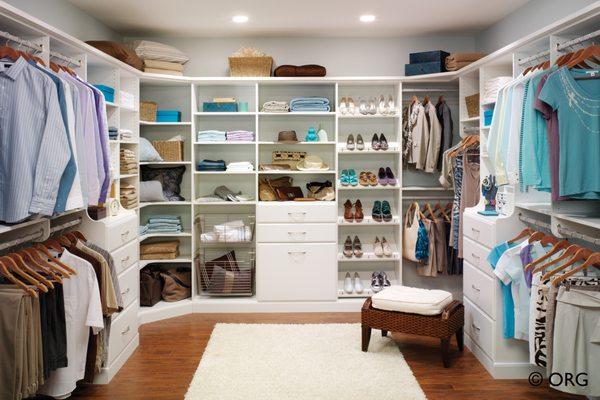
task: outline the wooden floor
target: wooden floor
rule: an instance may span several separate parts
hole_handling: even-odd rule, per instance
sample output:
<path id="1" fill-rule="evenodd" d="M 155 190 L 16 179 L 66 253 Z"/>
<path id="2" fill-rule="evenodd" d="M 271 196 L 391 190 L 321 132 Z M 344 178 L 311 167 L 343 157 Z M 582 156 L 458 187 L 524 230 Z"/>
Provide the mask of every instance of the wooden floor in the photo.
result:
<path id="1" fill-rule="evenodd" d="M 109 385 L 101 386 L 97 385 L 79 388 L 72 397 L 80 399 L 117 399 L 122 400 L 183 399 L 203 352 L 215 323 L 220 322 L 237 323 L 358 323 L 360 316 L 354 313 L 304 314 L 194 314 L 145 325 L 140 328 L 141 345 Z M 569 396 L 545 387 L 533 387 L 525 380 L 494 380 L 472 354 L 466 349 L 462 354 L 458 353 L 454 342 L 453 366 L 449 369 L 443 368 L 439 352 L 439 341 L 435 340 L 399 335 L 395 337 L 402 352 L 429 400 L 453 400 L 534 399 L 582 399 L 582 397 Z M 360 336 L 356 337 L 356 346 L 360 346 Z M 365 398 L 378 398 L 369 393 Z M 381 388 L 385 391 L 385 381 Z"/>

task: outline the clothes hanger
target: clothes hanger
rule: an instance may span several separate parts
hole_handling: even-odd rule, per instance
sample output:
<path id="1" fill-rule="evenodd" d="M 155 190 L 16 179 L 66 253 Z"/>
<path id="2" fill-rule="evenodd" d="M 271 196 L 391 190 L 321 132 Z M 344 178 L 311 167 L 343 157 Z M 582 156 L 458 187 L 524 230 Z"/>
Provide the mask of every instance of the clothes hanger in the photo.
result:
<path id="1" fill-rule="evenodd" d="M 30 266 L 50 276 L 52 280 L 56 281 L 60 283 L 62 282 L 62 278 L 50 268 L 42 264 L 23 249 L 22 249 L 15 253 L 20 255 L 24 261 L 27 261 Z"/>
<path id="2" fill-rule="evenodd" d="M 600 261 L 600 252 L 594 252 L 596 253 L 591 253 L 583 264 L 579 266 L 556 278 L 552 283 L 556 287 L 562 282 L 568 278 L 581 271 L 593 265 L 594 266 L 599 269 Z"/>
<path id="3" fill-rule="evenodd" d="M 11 274 L 7 266 L 0 259 L 0 274 L 2 275 L 11 282 L 31 296 L 37 298 L 38 296 L 37 292 L 30 287 L 26 285 L 15 277 L 13 274 Z"/>
<path id="4" fill-rule="evenodd" d="M 565 270 L 577 262 L 581 262 L 586 260 L 592 253 L 591 249 L 583 248 L 579 248 L 575 253 L 570 259 L 563 264 L 545 274 L 548 280 L 553 276 L 560 272 Z"/>
<path id="5" fill-rule="evenodd" d="M 83 241 L 87 241 L 86 237 L 80 231 L 76 230 L 72 232 L 77 238 Z"/>
<path id="6" fill-rule="evenodd" d="M 578 51 L 569 61 L 567 65 L 568 68 L 573 68 L 577 66 L 581 66 L 580 64 L 586 60 L 586 59 L 590 59 L 600 57 L 600 46 L 592 45 Z"/>
<path id="7" fill-rule="evenodd" d="M 532 229 L 527 227 L 528 228 L 523 229 L 518 235 L 511 239 L 506 242 L 508 243 L 514 243 L 529 236 L 533 233 Z"/>
<path id="8" fill-rule="evenodd" d="M 4 261 L 8 268 L 17 275 L 18 275 L 26 281 L 45 293 L 48 292 L 48 288 L 40 282 L 35 279 L 28 274 L 24 271 L 20 269 L 12 259 L 6 256 L 0 258 L 0 260 Z"/>
<path id="9" fill-rule="evenodd" d="M 67 270 L 63 268 L 59 265 L 53 262 L 48 261 L 48 257 L 44 254 L 37 248 L 30 247 L 30 248 L 23 249 L 40 263 L 47 266 L 47 267 L 61 275 L 61 277 L 65 277 L 67 278 L 71 276 L 71 273 Z"/>
<path id="10" fill-rule="evenodd" d="M 31 248 L 26 248 L 28 249 L 23 249 L 18 252 L 25 260 L 29 260 L 32 264 L 52 277 L 52 279 L 59 283 L 63 283 L 63 276 L 68 276 L 67 272 L 45 261 Z"/>
<path id="11" fill-rule="evenodd" d="M 534 231 L 530 236 L 528 240 L 528 243 L 531 244 L 537 241 L 539 241 L 546 236 L 543 232 L 538 231 Z"/>
<path id="12" fill-rule="evenodd" d="M 559 251 L 568 247 L 570 243 L 566 240 L 562 240 L 554 245 L 553 248 L 541 257 L 529 263 L 525 266 L 525 270 L 527 271 L 531 270 L 541 263 L 547 260 Z"/>
<path id="13" fill-rule="evenodd" d="M 54 257 L 43 244 L 39 243 L 37 243 L 34 247 L 42 252 L 49 260 L 58 265 L 62 268 L 68 271 L 70 275 L 76 275 L 76 271 L 74 270 L 70 267 Z"/>
<path id="14" fill-rule="evenodd" d="M 559 264 L 558 268 L 562 267 L 560 263 L 564 261 L 568 262 L 568 260 L 574 256 L 578 251 L 582 249 L 580 245 L 573 244 L 568 247 L 560 256 L 534 268 L 533 273 L 540 272 L 544 272 L 546 269 L 554 264 Z M 541 279 L 548 280 L 553 274 L 551 269 L 551 271 L 545 272 Z M 559 272 L 563 269 L 561 269 L 555 272 Z"/>
<path id="15" fill-rule="evenodd" d="M 6 255 L 22 270 L 45 286 L 46 288 L 50 289 L 54 289 L 52 282 L 43 276 L 26 264 L 24 260 L 19 254 L 15 253 L 10 253 Z"/>
<path id="16" fill-rule="evenodd" d="M 62 253 L 63 249 L 63 248 L 59 242 L 56 239 L 50 238 L 44 242 L 44 246 L 55 250 L 60 253 Z"/>
<path id="17" fill-rule="evenodd" d="M 540 240 L 540 244 L 545 247 L 546 246 L 550 245 L 548 244 L 556 245 L 559 241 L 558 239 L 551 235 L 546 235 Z"/>

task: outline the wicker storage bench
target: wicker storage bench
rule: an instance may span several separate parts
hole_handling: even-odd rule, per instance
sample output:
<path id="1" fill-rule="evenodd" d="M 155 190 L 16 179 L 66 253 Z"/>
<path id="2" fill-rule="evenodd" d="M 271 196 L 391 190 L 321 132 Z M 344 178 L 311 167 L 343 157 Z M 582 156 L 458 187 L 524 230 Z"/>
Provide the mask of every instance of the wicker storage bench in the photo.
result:
<path id="1" fill-rule="evenodd" d="M 447 369 L 450 365 L 449 349 L 452 336 L 456 335 L 457 344 L 460 351 L 463 350 L 464 307 L 461 302 L 454 300 L 445 307 L 441 314 L 432 316 L 376 309 L 372 307 L 372 301 L 369 297 L 363 304 L 361 312 L 362 338 L 362 351 L 367 352 L 372 329 L 382 330 L 382 336 L 387 336 L 387 332 L 394 332 L 440 338 L 443 364 Z"/>

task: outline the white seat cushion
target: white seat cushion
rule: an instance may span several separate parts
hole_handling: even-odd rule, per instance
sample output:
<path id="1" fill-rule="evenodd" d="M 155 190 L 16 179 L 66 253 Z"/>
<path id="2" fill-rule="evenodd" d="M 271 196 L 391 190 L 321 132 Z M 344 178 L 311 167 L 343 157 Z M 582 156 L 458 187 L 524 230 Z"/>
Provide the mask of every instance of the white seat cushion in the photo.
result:
<path id="1" fill-rule="evenodd" d="M 452 294 L 446 291 L 440 290 L 434 290 L 401 286 L 391 286 L 384 289 L 380 292 L 372 296 L 372 307 L 378 309 L 390 311 L 394 311 L 424 315 L 436 315 L 441 313 L 445 306 L 452 302 Z"/>

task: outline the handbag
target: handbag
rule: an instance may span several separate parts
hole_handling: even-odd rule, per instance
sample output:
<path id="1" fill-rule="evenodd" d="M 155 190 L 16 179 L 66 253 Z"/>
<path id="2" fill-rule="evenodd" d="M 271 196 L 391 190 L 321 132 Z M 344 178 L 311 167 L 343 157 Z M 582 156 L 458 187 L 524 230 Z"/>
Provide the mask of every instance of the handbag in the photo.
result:
<path id="1" fill-rule="evenodd" d="M 161 300 L 163 287 L 159 271 L 148 269 L 142 269 L 140 272 L 140 305 L 150 307 L 155 305 Z"/>
<path id="2" fill-rule="evenodd" d="M 275 201 L 279 199 L 279 197 L 276 191 L 277 188 L 286 187 L 291 187 L 293 180 L 290 176 L 284 176 L 279 178 L 271 179 L 259 179 L 259 200 L 264 201 Z"/>
<path id="3" fill-rule="evenodd" d="M 419 217 L 420 209 L 418 203 L 414 202 L 407 209 L 404 220 L 402 248 L 403 252 L 403 257 L 408 260 L 417 262 L 419 260 L 416 255 L 416 248 L 419 231 Z"/>
<path id="4" fill-rule="evenodd" d="M 280 201 L 292 201 L 296 199 L 297 198 L 301 198 L 304 196 L 300 187 L 295 186 L 293 187 L 283 187 L 277 188 L 275 189 L 277 194 Z"/>
<path id="5" fill-rule="evenodd" d="M 188 269 L 178 269 L 174 270 L 168 270 L 159 273 L 164 282 L 162 292 L 162 298 L 164 301 L 171 302 L 183 300 L 191 297 L 191 271 Z"/>
<path id="6" fill-rule="evenodd" d="M 292 169 L 296 169 L 297 165 L 305 159 L 307 152 L 291 151 L 272 151 L 272 162 L 275 164 L 285 164 L 289 165 Z"/>
<path id="7" fill-rule="evenodd" d="M 322 201 L 331 201 L 335 200 L 335 191 L 331 182 L 329 180 L 324 182 L 310 182 L 306 184 L 307 190 L 307 197 Z"/>

